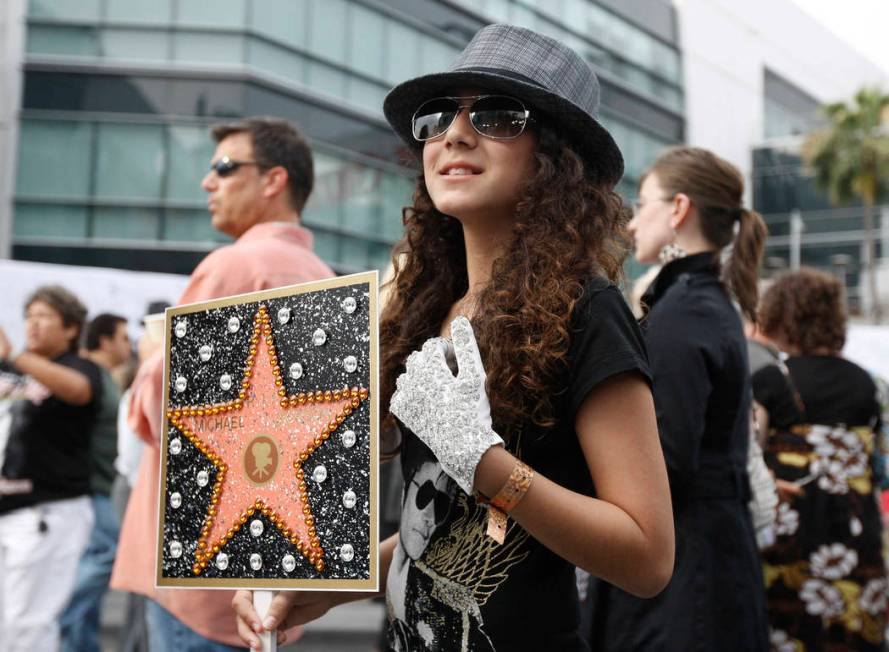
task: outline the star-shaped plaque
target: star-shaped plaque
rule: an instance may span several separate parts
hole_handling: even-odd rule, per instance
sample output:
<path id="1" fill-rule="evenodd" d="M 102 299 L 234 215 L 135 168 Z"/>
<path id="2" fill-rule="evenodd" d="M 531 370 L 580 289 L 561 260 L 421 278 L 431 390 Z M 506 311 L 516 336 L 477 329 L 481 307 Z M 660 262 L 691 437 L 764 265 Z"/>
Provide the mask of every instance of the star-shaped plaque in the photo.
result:
<path id="1" fill-rule="evenodd" d="M 376 452 L 372 385 L 375 379 L 376 274 L 371 273 L 171 309 L 166 314 L 169 342 L 166 372 L 165 448 L 158 583 L 163 586 L 227 586 L 325 588 L 336 586 L 373 589 L 376 584 L 375 536 Z"/>

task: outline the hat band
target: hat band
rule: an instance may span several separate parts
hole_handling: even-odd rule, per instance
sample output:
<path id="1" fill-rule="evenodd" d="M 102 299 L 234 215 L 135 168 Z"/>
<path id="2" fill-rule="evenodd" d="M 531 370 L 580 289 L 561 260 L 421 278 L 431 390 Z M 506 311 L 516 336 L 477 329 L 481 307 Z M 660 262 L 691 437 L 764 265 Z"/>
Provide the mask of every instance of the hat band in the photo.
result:
<path id="1" fill-rule="evenodd" d="M 492 74 L 505 77 L 528 84 L 543 90 L 547 90 L 542 84 L 528 77 L 510 70 L 484 67 L 471 67 L 467 68 L 458 68 L 452 72 L 478 72 Z"/>

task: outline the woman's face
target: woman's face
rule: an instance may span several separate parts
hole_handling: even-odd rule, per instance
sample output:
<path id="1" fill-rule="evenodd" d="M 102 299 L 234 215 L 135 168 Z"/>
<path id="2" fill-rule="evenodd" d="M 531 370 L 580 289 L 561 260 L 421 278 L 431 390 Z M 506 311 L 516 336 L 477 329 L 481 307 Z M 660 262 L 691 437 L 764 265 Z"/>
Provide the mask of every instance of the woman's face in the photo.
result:
<path id="1" fill-rule="evenodd" d="M 661 249 L 676 237 L 671 224 L 673 217 L 673 201 L 662 188 L 655 174 L 649 173 L 640 187 L 637 210 L 629 224 L 629 229 L 634 241 L 636 260 L 644 264 L 651 264 L 660 262 L 658 256 Z"/>
<path id="2" fill-rule="evenodd" d="M 425 142 L 423 153 L 424 176 L 427 188 L 434 205 L 440 212 L 457 218 L 465 224 L 499 220 L 512 221 L 523 186 L 534 172 L 534 154 L 536 147 L 536 137 L 527 127 L 518 138 L 507 140 L 495 140 L 476 133 L 469 120 L 468 110 L 464 108 L 444 134 L 437 138 Z M 456 97 L 467 98 L 485 93 L 473 90 L 457 92 Z M 473 101 L 466 99 L 467 106 Z"/>

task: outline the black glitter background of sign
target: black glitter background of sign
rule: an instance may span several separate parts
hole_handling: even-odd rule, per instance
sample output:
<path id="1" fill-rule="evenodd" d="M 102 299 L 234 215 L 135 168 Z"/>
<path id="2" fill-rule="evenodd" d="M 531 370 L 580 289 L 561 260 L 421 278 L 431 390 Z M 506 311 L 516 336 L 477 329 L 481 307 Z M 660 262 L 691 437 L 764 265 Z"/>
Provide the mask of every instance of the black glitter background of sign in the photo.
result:
<path id="1" fill-rule="evenodd" d="M 370 388 L 369 285 L 363 283 L 175 316 L 171 320 L 169 408 L 233 402 L 241 385 L 254 316 L 261 304 L 266 304 L 287 394 L 352 387 Z M 308 497 L 326 563 L 320 574 L 262 513 L 257 512 L 220 551 L 228 555 L 228 567 L 221 571 L 212 561 L 201 574 L 201 578 L 312 579 L 367 579 L 370 575 L 370 403 L 365 400 L 304 463 Z M 217 470 L 176 427 L 169 426 L 167 442 L 178 439 L 182 448 L 177 455 L 166 451 L 167 467 L 162 573 L 166 578 L 195 579 L 192 570 L 199 533 L 209 506 Z M 327 480 L 319 484 L 312 479 L 312 471 L 320 464 L 327 468 Z M 354 508 L 345 507 L 343 496 L 349 489 L 357 495 Z M 350 448 L 343 444 L 342 434 L 349 430 L 355 432 L 355 443 Z M 344 543 L 353 547 L 354 557 L 348 562 L 340 558 Z M 281 564 L 286 555 L 293 555 L 296 567 L 288 573 Z M 250 532 L 250 522 L 260 520 L 264 529 L 258 538 Z M 325 331 L 326 341 L 319 347 L 312 342 L 316 329 Z M 289 371 L 294 361 L 302 364 L 302 376 L 293 379 Z M 263 565 L 255 571 L 249 564 L 251 554 L 260 554 Z M 176 540 L 183 546 L 181 555 L 173 558 L 170 545 Z M 208 483 L 202 487 L 197 483 L 198 472 L 207 471 Z M 210 358 L 202 361 L 200 351 L 202 346 L 212 346 Z M 356 308 L 350 313 L 343 308 L 345 299 L 352 297 Z M 170 496 L 177 491 L 181 497 L 180 507 L 173 508 Z M 355 371 L 345 370 L 346 357 L 355 357 Z M 226 391 L 219 382 L 224 373 L 230 376 L 230 387 Z M 187 380 L 184 391 L 176 390 L 176 379 L 181 376 Z M 282 322 L 278 316 L 282 307 L 290 310 L 289 318 Z M 240 320 L 236 331 L 228 327 L 232 316 Z M 177 337 L 176 330 L 181 321 L 185 323 L 185 333 Z"/>

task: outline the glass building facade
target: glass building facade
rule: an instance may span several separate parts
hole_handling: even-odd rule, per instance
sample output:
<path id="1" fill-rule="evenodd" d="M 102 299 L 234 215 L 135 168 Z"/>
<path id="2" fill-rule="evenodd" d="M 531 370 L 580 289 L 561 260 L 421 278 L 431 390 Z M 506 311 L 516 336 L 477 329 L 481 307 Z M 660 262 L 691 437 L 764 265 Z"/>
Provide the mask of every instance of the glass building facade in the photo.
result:
<path id="1" fill-rule="evenodd" d="M 630 13 L 618 3 L 583 0 L 389 0 L 49 0 L 30 0 L 27 5 L 24 71 L 13 206 L 12 255 L 20 259 L 185 273 L 225 237 L 212 230 L 200 184 L 214 148 L 207 129 L 212 123 L 251 115 L 276 115 L 295 122 L 316 152 L 316 187 L 302 217 L 315 234 L 317 253 L 342 273 L 384 266 L 401 230 L 401 209 L 409 200 L 415 173 L 406 163 L 405 152 L 384 121 L 380 107 L 388 88 L 408 78 L 446 67 L 478 28 L 489 22 L 511 22 L 549 34 L 576 48 L 599 72 L 602 82 L 602 118 L 625 153 L 628 170 L 621 189 L 632 195 L 639 175 L 660 149 L 683 140 L 681 61 L 672 6 L 658 0 L 654 11 Z"/>

